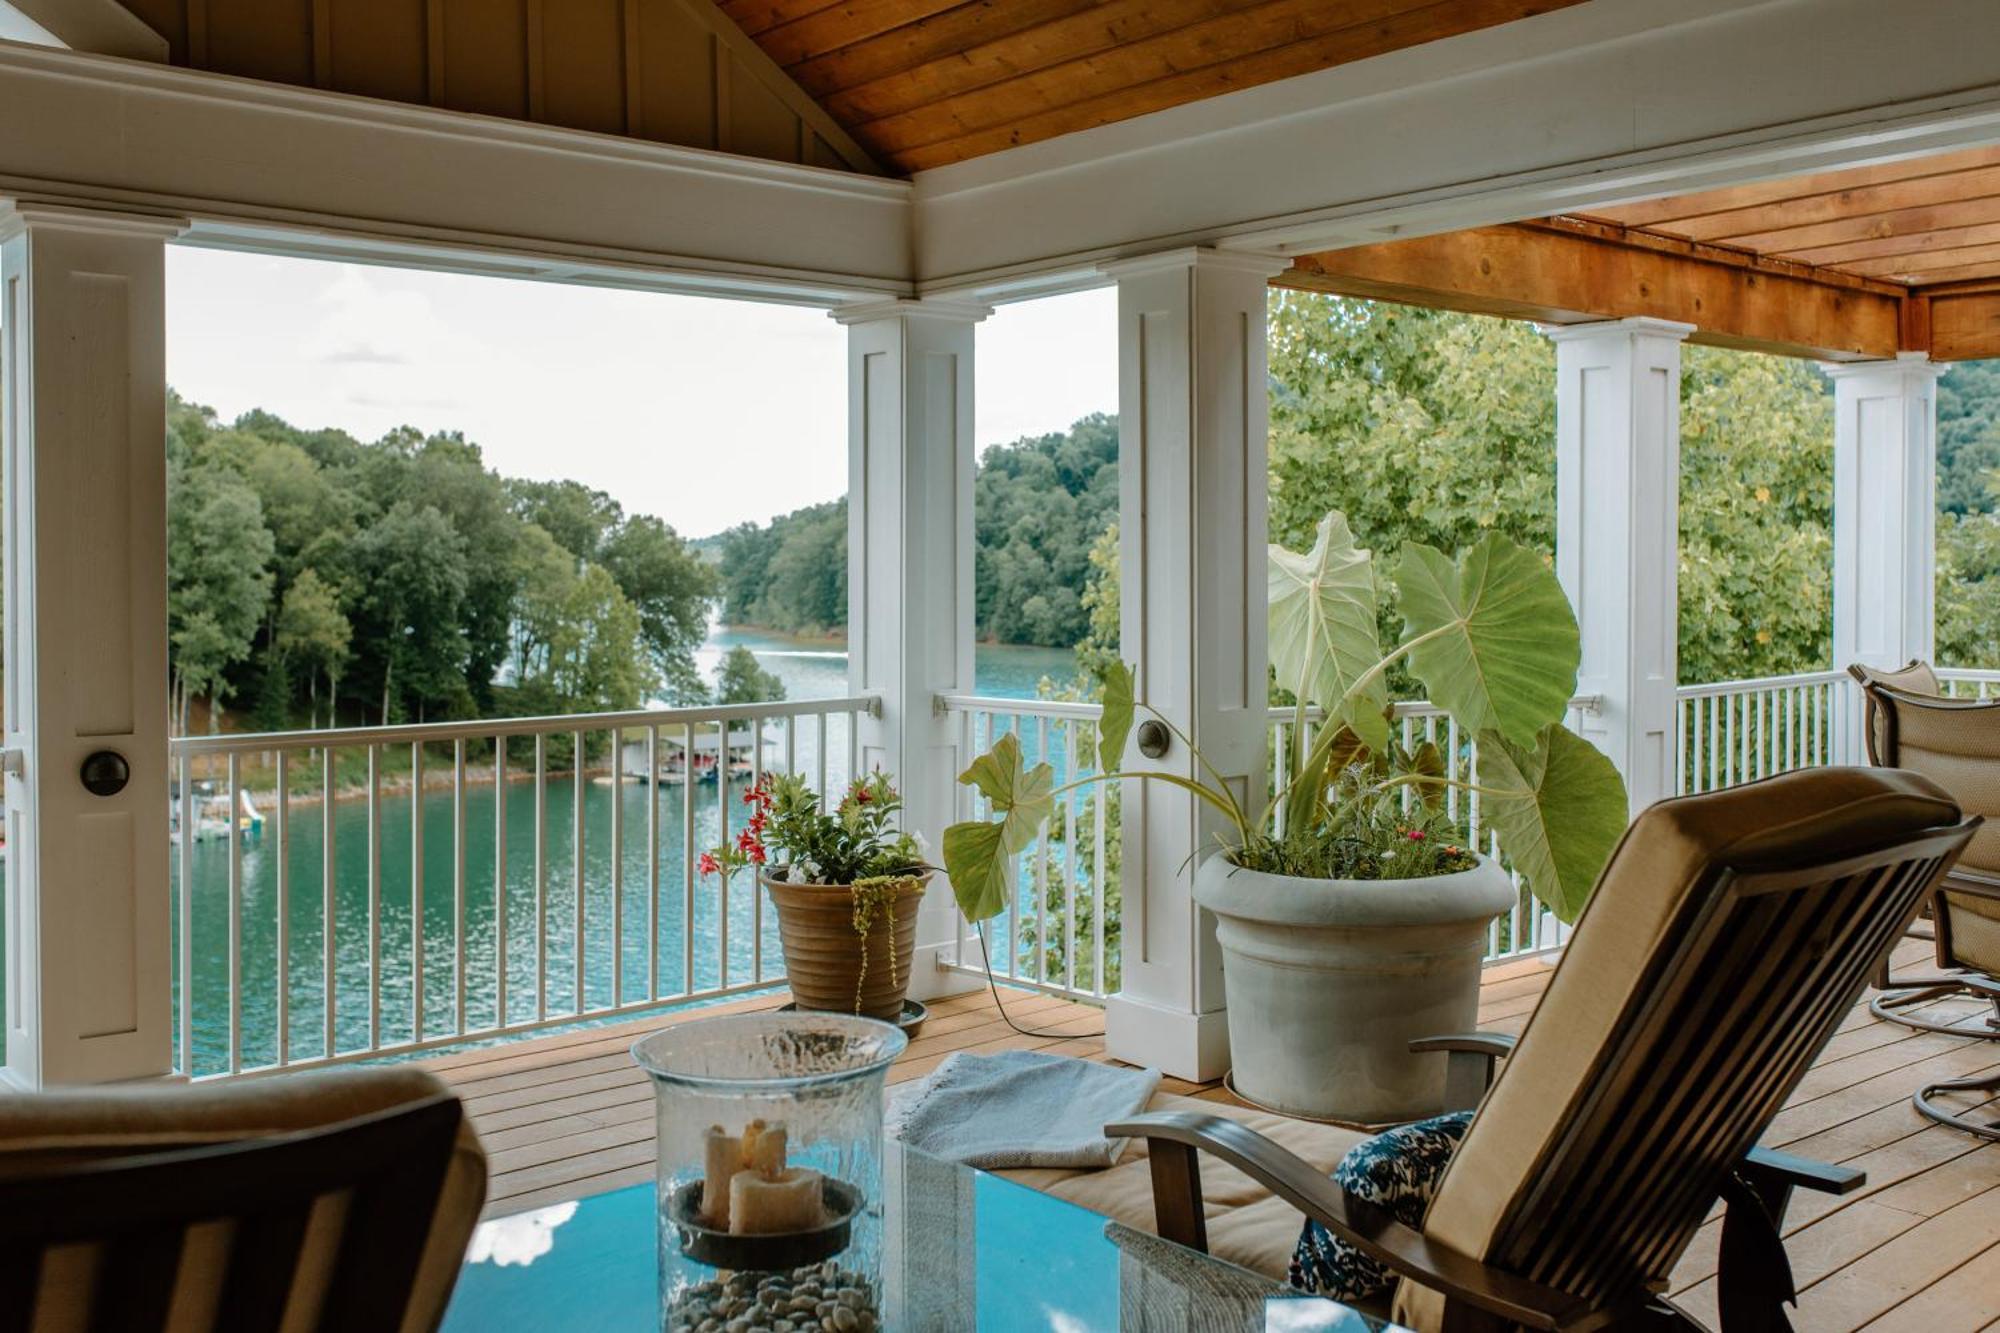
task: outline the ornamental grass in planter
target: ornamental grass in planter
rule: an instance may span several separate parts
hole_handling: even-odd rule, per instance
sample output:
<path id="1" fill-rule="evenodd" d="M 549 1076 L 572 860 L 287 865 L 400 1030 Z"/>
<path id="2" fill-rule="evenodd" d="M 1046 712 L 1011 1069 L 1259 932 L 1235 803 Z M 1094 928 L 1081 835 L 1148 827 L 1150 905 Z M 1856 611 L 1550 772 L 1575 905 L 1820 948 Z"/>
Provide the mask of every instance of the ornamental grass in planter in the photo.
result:
<path id="1" fill-rule="evenodd" d="M 1269 647 L 1275 679 L 1297 700 L 1283 780 L 1268 802 L 1247 807 L 1172 721 L 1135 698 L 1131 670 L 1119 663 L 1105 675 L 1097 773 L 1057 788 L 1048 764 L 1026 767 L 1014 736 L 1004 736 L 960 777 L 987 797 L 992 818 L 953 825 L 944 835 L 943 864 L 961 908 L 975 922 L 1003 911 L 1015 879 L 1015 860 L 1067 789 L 1126 777 L 1172 783 L 1218 811 L 1228 830 L 1195 871 L 1194 898 L 1215 914 L 1223 961 L 1235 1090 L 1247 1099 L 1290 1114 L 1364 1123 L 1414 1120 L 1442 1108 L 1444 1061 L 1408 1053 L 1411 1039 L 1470 1030 L 1476 1018 L 1480 970 L 1489 923 L 1518 900 L 1506 870 L 1470 846 L 1446 799 L 1452 790 L 1476 795 L 1514 870 L 1559 919 L 1573 922 L 1627 821 L 1621 775 L 1602 753 L 1563 726 L 1581 657 L 1577 621 L 1546 559 L 1492 532 L 1455 559 L 1420 543 L 1403 547 L 1392 574 L 1405 622 L 1399 643 L 1385 653 L 1378 636 L 1376 567 L 1337 511 L 1323 518 L 1309 552 L 1269 549 Z M 1431 741 L 1407 747 L 1392 731 L 1386 676 L 1400 662 L 1456 725 L 1467 751 L 1449 756 Z M 1178 770 L 1120 768 L 1137 711 L 1163 722 L 1193 760 Z M 1476 751 L 1477 781 L 1453 776 Z"/>
<path id="2" fill-rule="evenodd" d="M 800 1009 L 853 1013 L 894 1022 L 902 1015 L 914 951 L 918 908 L 931 873 L 918 837 L 892 828 L 902 800 L 887 776 L 878 772 L 854 780 L 830 812 L 798 774 L 768 775 L 742 795 L 751 813 L 736 839 L 701 856 L 700 869 L 707 875 L 754 866 L 774 905 L 792 994 Z"/>

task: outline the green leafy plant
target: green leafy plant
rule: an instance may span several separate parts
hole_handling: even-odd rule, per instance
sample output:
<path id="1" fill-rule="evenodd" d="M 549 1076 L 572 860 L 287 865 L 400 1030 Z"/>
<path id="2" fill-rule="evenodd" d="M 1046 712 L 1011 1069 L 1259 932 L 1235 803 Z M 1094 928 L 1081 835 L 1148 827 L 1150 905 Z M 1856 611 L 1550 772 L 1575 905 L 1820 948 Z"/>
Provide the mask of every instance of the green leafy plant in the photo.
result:
<path id="1" fill-rule="evenodd" d="M 1135 697 L 1130 667 L 1115 662 L 1105 670 L 1097 772 L 1057 788 L 1049 764 L 1025 765 L 1016 737 L 1006 734 L 960 776 L 986 796 L 993 818 L 954 825 L 944 834 L 944 866 L 963 912 L 977 922 L 1004 911 L 1015 876 L 1015 861 L 1065 790 L 1129 776 L 1179 786 L 1218 811 L 1234 831 L 1226 852 L 1237 865 L 1283 874 L 1359 878 L 1418 877 L 1464 869 L 1473 862 L 1441 808 L 1448 790 L 1477 793 L 1514 866 L 1559 917 L 1573 922 L 1626 822 L 1626 789 L 1611 761 L 1562 725 L 1581 659 L 1577 623 L 1557 579 L 1541 556 L 1494 532 L 1454 558 L 1426 545 L 1408 544 L 1395 564 L 1394 584 L 1404 623 L 1401 641 L 1384 653 L 1377 628 L 1375 561 L 1354 540 L 1344 515 L 1333 511 L 1320 520 L 1312 547 L 1302 554 L 1272 546 L 1269 565 L 1269 645 L 1276 682 L 1297 698 L 1283 782 L 1268 810 L 1253 813 L 1172 721 Z M 1479 747 L 1478 780 L 1451 777 L 1452 764 L 1433 742 L 1407 747 L 1392 734 L 1386 677 L 1399 664 Z M 1141 710 L 1165 724 L 1195 757 L 1200 776 L 1120 767 L 1135 718 Z"/>
<path id="2" fill-rule="evenodd" d="M 889 777 L 879 771 L 855 778 L 832 810 L 823 809 L 820 797 L 799 774 L 768 774 L 741 797 L 751 812 L 735 839 L 702 854 L 699 866 L 704 875 L 769 864 L 791 882 L 827 885 L 858 885 L 868 881 L 908 879 L 926 873 L 925 854 L 918 837 L 893 827 L 902 801 Z"/>

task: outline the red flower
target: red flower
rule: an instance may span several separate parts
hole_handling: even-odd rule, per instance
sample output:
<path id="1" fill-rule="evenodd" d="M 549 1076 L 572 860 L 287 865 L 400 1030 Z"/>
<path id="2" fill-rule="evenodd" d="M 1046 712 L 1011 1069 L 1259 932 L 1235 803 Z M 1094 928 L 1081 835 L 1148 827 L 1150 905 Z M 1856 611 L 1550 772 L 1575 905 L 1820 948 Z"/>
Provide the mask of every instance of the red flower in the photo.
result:
<path id="1" fill-rule="evenodd" d="M 768 816 L 761 809 L 751 815 L 747 824 L 748 829 L 760 835 L 768 822 Z"/>
<path id="2" fill-rule="evenodd" d="M 753 864 L 762 865 L 766 863 L 766 851 L 761 845 L 752 845 L 747 852 L 749 859 Z"/>
<path id="3" fill-rule="evenodd" d="M 761 786 L 752 786 L 744 791 L 741 798 L 742 802 L 747 805 L 758 805 L 762 792 Z"/>
<path id="4" fill-rule="evenodd" d="M 746 828 L 739 833 L 736 844 L 738 850 L 747 854 L 758 847 L 757 837 L 754 830 Z"/>
<path id="5" fill-rule="evenodd" d="M 718 874 L 720 868 L 717 858 L 712 852 L 704 852 L 701 856 L 698 864 L 699 872 L 705 876 Z"/>
<path id="6" fill-rule="evenodd" d="M 1422 830 L 1416 829 L 1411 829 L 1406 831 L 1406 835 L 1408 839 L 1414 842 L 1419 842 L 1424 840 L 1426 836 Z"/>
<path id="7" fill-rule="evenodd" d="M 858 804 L 867 804 L 873 799 L 872 794 L 866 786 L 856 785 L 853 795 Z"/>

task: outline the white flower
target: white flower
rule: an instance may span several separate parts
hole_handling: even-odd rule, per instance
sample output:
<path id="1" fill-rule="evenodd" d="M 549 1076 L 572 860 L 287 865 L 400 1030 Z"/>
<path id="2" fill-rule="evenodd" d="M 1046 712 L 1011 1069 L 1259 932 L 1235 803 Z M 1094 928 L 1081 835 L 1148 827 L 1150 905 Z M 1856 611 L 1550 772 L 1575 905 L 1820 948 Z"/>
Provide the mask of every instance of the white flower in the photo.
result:
<path id="1" fill-rule="evenodd" d="M 816 863 L 807 858 L 802 858 L 793 864 L 801 878 L 802 882 L 811 883 L 818 883 L 820 875 L 820 870 Z"/>

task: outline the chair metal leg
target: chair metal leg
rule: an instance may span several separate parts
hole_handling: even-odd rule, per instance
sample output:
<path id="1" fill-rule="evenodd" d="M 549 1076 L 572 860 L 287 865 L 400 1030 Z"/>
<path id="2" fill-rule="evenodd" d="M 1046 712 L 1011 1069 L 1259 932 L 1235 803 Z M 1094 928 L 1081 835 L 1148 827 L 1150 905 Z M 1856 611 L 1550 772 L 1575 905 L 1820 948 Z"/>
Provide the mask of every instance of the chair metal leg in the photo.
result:
<path id="1" fill-rule="evenodd" d="M 1953 1092 L 2000 1093 L 2000 1073 L 1986 1076 L 1943 1081 L 1925 1086 L 1912 1097 L 1913 1104 L 1920 1113 L 1933 1121 L 1989 1140 L 2000 1141 L 2000 1117 L 1982 1123 L 1949 1111 L 1930 1100 L 1938 1093 Z"/>
<path id="2" fill-rule="evenodd" d="M 1886 989 L 1869 1003 L 1870 1012 L 1878 1018 L 1915 1029 L 1957 1036 L 2000 1040 L 2000 986 L 1984 975 L 1975 973 L 1949 973 L 1893 979 L 1894 989 Z M 1953 1022 L 1945 1022 L 1914 1015 L 1904 1011 L 1953 996 L 1984 999 L 1992 1005 L 1993 1013 L 1985 1018 L 1983 1024 L 1972 1018 L 1961 1018 Z"/>

